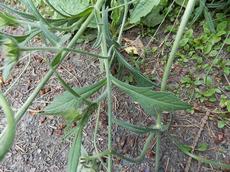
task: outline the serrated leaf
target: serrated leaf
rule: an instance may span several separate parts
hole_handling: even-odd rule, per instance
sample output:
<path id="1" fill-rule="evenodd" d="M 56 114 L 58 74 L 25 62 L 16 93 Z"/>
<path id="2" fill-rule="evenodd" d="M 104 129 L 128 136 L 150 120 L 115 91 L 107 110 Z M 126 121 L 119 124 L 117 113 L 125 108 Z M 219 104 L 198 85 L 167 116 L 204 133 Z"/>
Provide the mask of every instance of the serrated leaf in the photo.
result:
<path id="1" fill-rule="evenodd" d="M 192 108 L 186 103 L 181 101 L 181 100 L 171 93 L 167 92 L 156 92 L 151 90 L 151 88 L 147 87 L 136 87 L 120 81 L 113 77 L 112 78 L 112 82 L 123 91 L 131 97 L 132 97 L 133 101 L 138 102 L 147 113 L 154 116 L 158 113 L 165 111 L 186 110 L 184 109 Z"/>
<path id="2" fill-rule="evenodd" d="M 56 96 L 52 102 L 47 106 L 45 107 L 44 112 L 44 113 L 49 114 L 58 115 L 62 115 L 64 116 L 69 114 L 67 113 L 71 113 L 73 115 L 75 115 L 72 118 L 76 116 L 79 112 L 80 114 L 79 110 L 77 110 L 82 100 L 81 98 L 78 98 L 69 92 L 65 91 L 63 94 Z M 100 89 L 105 83 L 105 79 L 102 80 L 92 85 L 80 88 L 73 88 L 74 91 L 82 97 L 86 98 L 90 96 Z"/>
<path id="3" fill-rule="evenodd" d="M 137 4 L 134 9 L 131 13 L 130 19 L 130 23 L 135 24 L 133 23 L 138 23 L 142 17 L 143 17 L 149 14 L 153 8 L 153 7 L 158 5 L 160 2 L 160 0 L 140 0 Z"/>

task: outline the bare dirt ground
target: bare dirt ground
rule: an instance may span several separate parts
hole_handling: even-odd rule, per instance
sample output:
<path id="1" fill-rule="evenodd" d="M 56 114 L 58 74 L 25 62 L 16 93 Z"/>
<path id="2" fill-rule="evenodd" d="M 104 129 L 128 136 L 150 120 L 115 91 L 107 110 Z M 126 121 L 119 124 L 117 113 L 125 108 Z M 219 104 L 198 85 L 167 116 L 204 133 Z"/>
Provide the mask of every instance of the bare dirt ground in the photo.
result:
<path id="1" fill-rule="evenodd" d="M 49 82 L 41 92 L 20 122 L 17 127 L 17 134 L 13 148 L 9 152 L 3 162 L 0 163 L 0 172 L 62 172 L 66 171 L 67 155 L 70 144 L 70 140 L 62 140 L 64 120 L 58 117 L 40 115 L 36 114 L 51 101 L 54 97 L 64 90 L 53 76 Z M 216 114 L 212 114 L 212 109 L 205 105 L 198 106 L 196 102 L 190 102 L 192 105 L 197 107 L 193 114 L 183 111 L 177 112 L 173 114 L 173 119 L 168 135 L 163 135 L 161 147 L 161 171 L 170 172 L 175 172 L 184 171 L 185 167 L 189 160 L 189 157 L 183 154 L 172 142 L 169 138 L 169 134 L 173 134 L 181 142 L 192 146 L 201 143 L 207 143 L 209 146 L 208 150 L 199 154 L 210 159 L 222 161 L 228 163 L 230 162 L 230 130 L 228 126 L 223 129 L 217 129 Z M 9 100 L 16 111 L 20 107 L 36 86 L 39 81 L 48 70 L 48 60 L 53 55 L 49 53 L 34 53 L 32 54 L 25 54 L 13 71 L 11 78 L 5 83 L 1 85 L 3 91 L 6 91 L 19 75 L 23 72 L 22 76 L 7 94 Z M 58 70 L 63 77 L 73 86 L 82 86 L 91 84 L 103 76 L 99 69 L 100 61 L 77 55 L 72 54 L 61 64 Z M 138 105 L 132 102 L 130 98 L 117 90 L 113 90 L 114 111 L 113 115 L 117 118 L 126 120 L 134 124 L 140 124 L 149 126 L 154 123 L 153 119 L 146 115 Z M 139 153 L 147 136 L 139 136 L 119 127 L 113 126 L 114 133 L 113 142 L 114 146 L 124 154 L 136 157 Z M 154 172 L 154 148 L 155 140 L 153 140 L 152 145 L 149 149 L 144 161 L 139 164 L 133 164 L 123 160 L 114 159 L 114 171 L 129 172 Z M 147 56 L 145 60 L 147 65 L 142 66 L 142 71 L 148 74 L 149 71 L 156 71 L 152 73 L 160 78 L 162 75 L 162 60 L 160 56 L 155 57 Z M 103 108 L 100 114 L 100 128 L 98 134 L 98 147 L 101 151 L 106 148 L 106 129 L 107 127 L 106 106 L 104 103 Z M 89 125 L 85 129 L 85 138 L 84 143 L 86 150 L 93 152 L 92 138 L 95 122 L 95 116 L 91 117 Z M 203 165 L 196 161 L 192 160 L 190 170 L 192 172 L 205 172 L 220 171 L 215 169 L 210 165 Z M 178 82 L 183 75 L 182 69 L 177 69 L 175 64 L 171 74 L 170 83 L 173 85 Z M 140 30 L 136 30 L 124 36 L 134 40 L 138 35 Z M 180 95 L 185 101 L 189 101 L 190 95 L 186 94 L 184 90 L 180 90 Z M 2 113 L 0 115 L 0 130 L 4 129 L 5 119 Z M 89 50 L 87 43 L 80 48 Z M 153 43 L 158 46 L 161 41 L 159 36 L 159 41 Z M 0 64 L 3 65 L 3 60 L 0 56 Z M 142 39 L 144 46 L 147 41 Z"/>

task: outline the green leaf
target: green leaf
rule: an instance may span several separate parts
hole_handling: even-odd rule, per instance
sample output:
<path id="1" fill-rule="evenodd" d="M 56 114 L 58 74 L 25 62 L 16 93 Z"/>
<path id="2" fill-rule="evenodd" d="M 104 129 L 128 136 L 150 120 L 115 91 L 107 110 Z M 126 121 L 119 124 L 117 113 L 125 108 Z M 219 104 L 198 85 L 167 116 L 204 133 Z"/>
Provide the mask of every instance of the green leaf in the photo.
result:
<path id="1" fill-rule="evenodd" d="M 156 86 L 156 84 L 155 84 L 141 73 L 140 71 L 136 69 L 131 65 L 127 62 L 121 53 L 115 49 L 115 52 L 117 56 L 119 62 L 125 66 L 134 76 L 137 81 L 137 84 L 141 86 L 148 86 L 153 87 L 151 86 Z"/>
<path id="2" fill-rule="evenodd" d="M 182 143 L 181 145 L 174 137 L 173 139 L 171 138 L 176 145 L 182 152 L 196 160 L 201 163 L 208 164 L 210 164 L 215 167 L 223 169 L 230 169 L 230 164 L 223 163 L 217 160 L 211 160 L 204 158 L 200 156 L 198 156 L 194 154 L 190 153 L 190 151 L 186 149 L 185 148 Z"/>
<path id="3" fill-rule="evenodd" d="M 54 58 L 53 60 L 52 58 L 51 67 L 55 68 L 54 67 L 60 63 L 63 57 L 62 58 L 62 53 L 61 52 L 57 54 Z M 60 50 L 61 50 L 61 49 L 60 48 Z"/>
<path id="4" fill-rule="evenodd" d="M 227 31 L 228 25 L 228 21 L 223 21 L 217 24 L 217 31 L 219 32 L 223 31 Z"/>
<path id="5" fill-rule="evenodd" d="M 182 40 L 181 38 L 179 45 L 180 47 L 184 47 L 189 41 L 189 38 L 183 38 Z"/>
<path id="6" fill-rule="evenodd" d="M 226 38 L 228 39 L 225 39 L 224 43 L 228 45 L 230 45 L 230 38 Z"/>
<path id="7" fill-rule="evenodd" d="M 77 128 L 76 129 L 75 138 L 74 136 L 73 142 L 69 151 L 68 158 L 67 171 L 70 172 L 76 172 L 80 161 L 81 154 L 82 140 L 83 134 L 83 130 L 88 121 L 91 114 L 95 109 L 95 107 L 96 106 L 92 105 L 88 107 L 83 114 L 83 117 L 78 124 Z"/>
<path id="8" fill-rule="evenodd" d="M 197 149 L 195 149 L 202 152 L 207 150 L 208 148 L 208 144 L 206 143 L 203 143 L 199 144 Z"/>
<path id="9" fill-rule="evenodd" d="M 12 38 L 2 38 L 4 39 L 0 40 L 0 44 L 2 44 L 2 49 L 4 61 L 3 75 L 3 79 L 6 80 L 7 80 L 14 65 L 18 62 L 20 54 L 20 50 L 18 46 L 18 44 L 16 40 Z"/>
<path id="10" fill-rule="evenodd" d="M 47 19 L 44 19 L 38 10 L 35 6 L 32 0 L 22 0 L 22 1 L 28 9 L 36 18 L 38 20 L 44 24 L 48 24 L 46 20 Z"/>
<path id="11" fill-rule="evenodd" d="M 123 8 L 116 8 L 112 11 L 111 15 L 112 23 L 113 28 L 111 29 L 117 29 L 117 27 L 121 24 L 122 20 L 123 12 L 124 11 Z M 121 4 L 121 1 L 119 0 L 112 0 L 111 3 L 111 7 L 115 7 Z"/>
<path id="12" fill-rule="evenodd" d="M 16 18 L 8 14 L 1 12 L 0 13 L 0 27 L 5 26 L 18 26 L 18 23 Z"/>
<path id="13" fill-rule="evenodd" d="M 133 11 L 131 12 L 130 21 L 131 24 L 138 23 L 140 21 L 141 17 L 143 17 L 150 13 L 154 6 L 157 6 L 160 2 L 160 0 L 140 0 L 136 6 L 135 7 Z"/>
<path id="14" fill-rule="evenodd" d="M 205 97 L 209 97 L 213 96 L 216 92 L 216 89 L 214 88 L 210 88 L 212 89 L 209 89 L 202 93 Z"/>
<path id="15" fill-rule="evenodd" d="M 230 111 L 230 100 L 228 100 L 227 103 L 227 109 L 229 113 Z"/>
<path id="16" fill-rule="evenodd" d="M 188 0 L 175 0 L 176 3 L 181 6 L 186 7 L 186 6 L 188 2 Z"/>
<path id="17" fill-rule="evenodd" d="M 14 39 L 19 43 L 23 42 L 24 41 L 30 36 L 31 32 L 27 34 L 23 35 L 13 35 L 5 33 L 3 33 L 0 31 L 0 35 L 3 35 L 4 34 L 5 37 L 9 37 L 10 39 Z M 35 31 L 34 29 L 33 32 Z"/>
<path id="18" fill-rule="evenodd" d="M 26 13 L 16 10 L 15 9 L 8 6 L 2 3 L 0 3 L 0 7 L 11 13 L 15 14 L 26 19 L 32 20 L 36 20 L 36 16 L 35 18 L 33 15 Z"/>
<path id="19" fill-rule="evenodd" d="M 199 3 L 200 1 L 199 6 L 199 7 L 195 9 L 195 14 L 193 19 L 191 23 L 192 24 L 194 24 L 199 18 L 202 14 L 205 6 L 206 0 L 200 0 Z"/>
<path id="20" fill-rule="evenodd" d="M 213 82 L 212 78 L 210 76 L 206 76 L 205 78 L 204 76 L 204 82 L 206 86 L 212 86 Z"/>
<path id="21" fill-rule="evenodd" d="M 164 111 L 168 111 L 183 110 L 190 108 L 191 108 L 188 104 L 183 102 L 176 97 L 176 96 L 171 93 L 167 92 L 157 92 L 151 91 L 151 88 L 145 87 L 138 87 L 130 85 L 120 81 L 115 78 L 111 76 L 112 80 L 113 83 L 123 91 L 132 97 L 133 101 L 135 101 L 139 103 L 148 114 L 155 116 L 157 114 L 155 113 L 160 113 Z"/>
<path id="22" fill-rule="evenodd" d="M 5 156 L 12 146 L 13 145 L 16 131 L 16 122 L 14 116 L 14 114 L 12 110 L 10 105 L 1 91 L 0 92 L 0 105 L 1 109 L 4 113 L 6 117 L 7 123 L 5 128 L 3 131 L 5 132 L 1 132 L 0 137 L 0 161 L 3 160 L 4 156 Z"/>
<path id="23" fill-rule="evenodd" d="M 180 144 L 180 145 L 183 150 L 183 152 L 191 152 L 192 151 L 192 147 L 186 144 Z"/>
<path id="24" fill-rule="evenodd" d="M 207 8 L 205 6 L 204 11 L 204 15 L 209 28 L 211 32 L 215 33 L 216 32 L 214 23 L 211 15 Z"/>
<path id="25" fill-rule="evenodd" d="M 49 2 L 53 7 L 57 11 L 63 15 L 66 16 L 73 16 L 78 14 L 82 12 L 89 7 L 89 0 L 49 0 Z"/>
<path id="26" fill-rule="evenodd" d="M 223 128 L 224 128 L 226 124 L 226 120 L 219 120 L 217 124 L 218 128 L 222 129 Z"/>
<path id="27" fill-rule="evenodd" d="M 162 8 L 163 7 L 159 5 L 155 7 L 154 6 L 151 12 L 146 16 L 144 17 L 142 21 L 144 25 L 148 26 L 149 27 L 154 27 L 159 24 L 161 23 L 164 18 L 164 15 L 160 14 L 160 12 Z"/>
<path id="28" fill-rule="evenodd" d="M 73 115 L 72 119 L 73 118 L 79 115 L 79 113 L 81 113 L 78 108 L 80 107 L 78 106 L 82 103 L 82 99 L 75 96 L 72 93 L 65 91 L 63 94 L 56 96 L 52 102 L 47 106 L 45 107 L 44 112 L 44 113 L 48 114 L 59 115 L 67 116 L 67 118 L 70 118 L 71 115 Z M 105 83 L 105 79 L 102 80 L 92 85 L 80 88 L 73 88 L 73 90 L 78 94 L 82 96 L 80 97 L 86 98 L 90 96 L 100 89 Z"/>
<path id="29" fill-rule="evenodd" d="M 152 131 L 154 131 L 154 129 L 146 127 L 143 127 L 131 124 L 127 122 L 117 119 L 113 118 L 113 123 L 117 124 L 117 125 L 127 129 L 137 134 L 144 134 L 148 133 Z"/>
<path id="30" fill-rule="evenodd" d="M 209 54 L 209 56 L 213 57 L 217 55 L 218 53 L 218 51 L 216 50 L 212 50 Z"/>

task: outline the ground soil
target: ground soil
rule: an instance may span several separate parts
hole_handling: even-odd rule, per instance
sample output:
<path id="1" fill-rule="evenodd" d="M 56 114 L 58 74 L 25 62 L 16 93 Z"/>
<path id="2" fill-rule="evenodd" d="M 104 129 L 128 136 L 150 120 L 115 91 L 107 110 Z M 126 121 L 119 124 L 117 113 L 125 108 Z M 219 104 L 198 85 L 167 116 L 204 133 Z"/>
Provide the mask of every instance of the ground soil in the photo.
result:
<path id="1" fill-rule="evenodd" d="M 41 110 L 52 100 L 54 96 L 59 94 L 64 90 L 58 82 L 56 78 L 52 77 L 49 82 L 40 93 L 20 122 L 17 126 L 17 133 L 14 144 L 12 148 L 5 158 L 0 164 L 0 172 L 64 172 L 66 169 L 68 151 L 71 140 L 63 140 L 63 126 L 65 122 L 61 117 L 38 115 L 37 112 Z M 216 113 L 214 115 L 207 105 L 191 101 L 189 102 L 194 106 L 198 108 L 192 113 L 181 111 L 174 113 L 171 126 L 168 133 L 163 135 L 161 143 L 161 171 L 170 172 L 175 172 L 184 171 L 189 157 L 182 153 L 173 143 L 170 139 L 169 135 L 174 135 L 182 143 L 193 145 L 200 130 L 202 131 L 196 144 L 203 143 L 207 143 L 209 146 L 208 151 L 195 153 L 214 160 L 220 160 L 227 163 L 230 162 L 230 130 L 227 126 L 223 129 L 217 129 Z M 3 91 L 6 91 L 19 75 L 22 71 L 23 74 L 18 81 L 7 94 L 7 96 L 15 111 L 20 108 L 25 101 L 48 70 L 47 60 L 52 57 L 52 53 L 34 53 L 32 54 L 23 54 L 24 58 L 15 67 L 9 80 L 1 85 Z M 99 79 L 104 75 L 100 71 L 100 61 L 74 54 L 70 54 L 57 70 L 65 79 L 65 80 L 73 86 L 79 87 L 91 84 Z M 126 120 L 134 124 L 139 124 L 149 126 L 155 122 L 154 119 L 145 114 L 139 105 L 131 101 L 130 97 L 116 89 L 113 89 L 114 112 L 113 115 L 117 118 Z M 117 126 L 113 126 L 113 146 L 122 153 L 128 156 L 137 156 L 140 152 L 147 135 L 137 135 Z M 149 149 L 144 161 L 139 164 L 133 164 L 126 161 L 114 158 L 114 171 L 131 172 L 154 172 L 154 148 L 155 140 L 153 140 L 152 145 Z M 156 81 L 159 81 L 162 75 L 163 67 L 161 55 L 153 57 L 153 55 L 145 56 L 146 65 L 141 66 L 141 70 L 147 74 L 151 73 L 156 76 Z M 106 107 L 103 103 L 100 115 L 100 128 L 98 132 L 98 150 L 106 149 L 107 126 Z M 92 142 L 92 137 L 95 124 L 95 117 L 94 114 L 84 132 L 84 145 L 86 150 L 90 152 L 95 152 Z M 192 172 L 203 172 L 222 171 L 214 169 L 211 165 L 204 165 L 192 159 L 190 170 Z M 172 89 L 184 74 L 175 68 L 179 66 L 174 66 L 171 74 L 170 85 Z M 124 37 L 128 38 L 132 40 L 136 39 L 140 33 L 139 29 L 135 29 L 131 32 L 127 32 Z M 186 101 L 189 101 L 190 96 L 182 89 L 179 96 Z M 5 127 L 5 119 L 2 113 L 0 115 L 0 131 Z M 161 44 L 162 36 L 158 36 L 158 41 L 154 41 L 150 46 L 151 47 Z M 89 51 L 89 44 L 84 44 L 80 47 Z M 145 46 L 149 38 L 140 39 Z M 32 45 L 39 44 L 39 40 L 36 40 Z M 0 56 L 0 63 L 3 64 L 3 58 Z M 209 118 L 204 122 L 205 116 Z M 28 67 L 25 70 L 25 66 L 29 63 Z M 165 120 L 168 120 L 167 114 Z"/>

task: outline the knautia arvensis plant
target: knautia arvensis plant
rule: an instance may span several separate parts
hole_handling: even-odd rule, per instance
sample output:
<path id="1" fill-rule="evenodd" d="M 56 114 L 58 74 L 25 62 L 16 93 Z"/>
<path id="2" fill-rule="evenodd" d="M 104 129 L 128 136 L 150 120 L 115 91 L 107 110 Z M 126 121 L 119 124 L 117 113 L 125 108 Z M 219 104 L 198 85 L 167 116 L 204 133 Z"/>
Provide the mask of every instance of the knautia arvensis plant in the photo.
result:
<path id="1" fill-rule="evenodd" d="M 43 110 L 44 114 L 51 115 L 62 115 L 69 123 L 73 122 L 77 122 L 77 127 L 70 130 L 69 135 L 73 137 L 72 143 L 68 155 L 67 171 L 72 172 L 81 171 L 85 164 L 89 164 L 98 159 L 99 161 L 103 157 L 107 158 L 106 164 L 102 161 L 105 169 L 109 172 L 113 171 L 113 156 L 117 156 L 131 162 L 136 163 L 141 162 L 144 158 L 149 146 L 155 137 L 157 141 L 156 143 L 155 166 L 155 171 L 158 171 L 160 159 L 160 147 L 161 133 L 167 131 L 169 124 L 162 124 L 162 112 L 166 111 L 171 113 L 177 110 L 185 110 L 191 108 L 188 104 L 182 101 L 173 94 L 165 91 L 170 70 L 181 38 L 184 30 L 195 4 L 196 0 L 189 0 L 183 16 L 165 68 L 160 91 L 153 91 L 157 84 L 152 82 L 139 71 L 129 64 L 120 51 L 122 47 L 121 42 L 123 32 L 128 16 L 130 4 L 134 4 L 133 16 L 131 16 L 130 23 L 137 21 L 154 6 L 156 6 L 161 2 L 158 0 L 137 0 L 131 1 L 125 0 L 120 3 L 114 0 L 111 3 L 104 0 L 76 1 L 81 8 L 76 8 L 73 14 L 68 13 L 57 5 L 58 1 L 45 0 L 47 4 L 56 14 L 56 18 L 44 18 L 35 6 L 32 0 L 23 0 L 23 3 L 27 10 L 27 12 L 20 11 L 0 3 L 0 7 L 4 10 L 0 12 L 0 26 L 23 27 L 27 34 L 19 36 L 11 35 L 1 32 L 0 39 L 4 56 L 3 77 L 6 81 L 11 71 L 20 58 L 21 52 L 38 51 L 51 51 L 56 53 L 49 65 L 50 69 L 43 77 L 32 93 L 17 112 L 13 112 L 3 93 L 0 91 L 0 104 L 7 120 L 7 124 L 5 130 L 1 133 L 0 142 L 0 159 L 2 160 L 12 145 L 15 136 L 16 126 L 31 104 L 37 96 L 39 92 L 46 84 L 53 74 L 55 75 L 66 91 L 62 94 L 58 96 Z M 103 66 L 104 74 L 104 78 L 89 86 L 78 88 L 71 88 L 59 74 L 56 69 L 69 53 L 79 53 L 94 58 L 98 58 Z M 108 127 L 108 148 L 102 152 L 98 152 L 90 156 L 83 154 L 84 150 L 82 143 L 84 126 L 86 126 L 92 114 L 100 111 L 100 103 L 106 99 L 107 103 Z M 154 118 L 156 122 L 152 127 L 145 127 L 137 126 L 115 118 L 112 111 L 113 102 L 112 97 L 112 87 L 116 87 L 131 97 L 133 101 L 138 102 L 142 107 L 146 113 Z M 138 157 L 132 158 L 119 154 L 112 146 L 112 125 L 118 125 L 138 134 L 148 134 L 143 149 Z M 76 43 L 80 37 L 92 22 L 97 30 L 97 38 L 93 46 L 101 50 L 100 54 L 92 53 L 79 49 L 75 48 Z M 111 74 L 111 66 L 115 61 L 127 69 L 135 78 L 137 85 L 131 85 L 121 81 L 116 76 Z M 186 152 L 180 144 L 176 143 L 180 149 L 188 155 L 204 163 L 211 163 L 219 167 L 226 168 L 230 168 L 230 165 L 210 161 Z M 41 36 L 46 43 L 46 46 L 36 47 L 28 46 L 28 42 L 36 36 Z M 62 38 L 68 33 L 74 34 L 66 43 L 61 40 L 67 40 Z M 111 30 L 111 24 L 117 27 L 118 32 L 112 35 Z M 95 124 L 94 143 L 98 126 L 98 117 Z M 96 92 L 101 93 L 96 99 L 89 98 Z M 110 15 L 119 16 L 119 20 L 114 19 L 110 22 Z"/>

